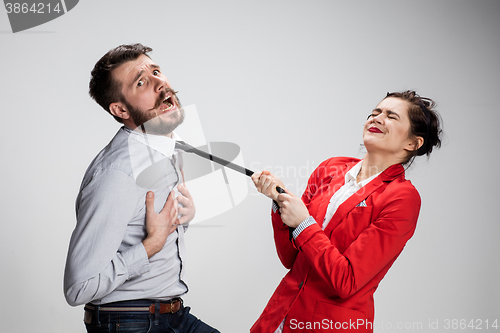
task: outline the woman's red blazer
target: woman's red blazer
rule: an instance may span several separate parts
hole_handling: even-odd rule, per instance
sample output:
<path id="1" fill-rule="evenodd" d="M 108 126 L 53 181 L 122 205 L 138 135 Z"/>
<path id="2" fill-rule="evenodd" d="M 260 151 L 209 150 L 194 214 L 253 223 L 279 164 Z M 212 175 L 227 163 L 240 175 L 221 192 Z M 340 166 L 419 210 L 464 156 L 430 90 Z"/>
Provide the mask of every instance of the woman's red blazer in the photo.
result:
<path id="1" fill-rule="evenodd" d="M 343 185 L 346 172 L 361 160 L 343 157 L 326 160 L 312 174 L 302 198 L 311 215 L 318 223 L 308 227 L 294 240 L 290 241 L 289 228 L 282 222 L 279 213 L 272 213 L 272 221 L 277 252 L 282 264 L 290 270 L 282 280 L 259 318 L 251 329 L 252 333 L 273 333 L 286 316 L 284 332 L 322 332 L 338 330 L 342 332 L 373 332 L 374 306 L 373 295 L 379 284 L 414 232 L 421 204 L 420 196 L 410 181 L 405 179 L 403 167 L 399 164 L 390 167 L 340 205 L 324 231 L 321 227 L 331 196 Z"/>

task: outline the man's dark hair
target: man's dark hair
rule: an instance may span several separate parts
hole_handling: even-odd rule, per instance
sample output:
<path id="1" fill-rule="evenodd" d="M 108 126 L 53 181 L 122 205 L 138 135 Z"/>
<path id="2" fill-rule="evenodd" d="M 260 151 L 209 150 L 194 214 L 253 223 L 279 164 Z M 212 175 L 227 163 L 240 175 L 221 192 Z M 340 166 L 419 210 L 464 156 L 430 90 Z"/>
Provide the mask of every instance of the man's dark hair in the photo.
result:
<path id="1" fill-rule="evenodd" d="M 121 84 L 114 79 L 111 72 L 125 62 L 134 60 L 143 54 L 149 57 L 147 53 L 152 51 L 152 48 L 138 44 L 126 45 L 121 45 L 109 51 L 95 64 L 94 68 L 91 72 L 91 79 L 89 85 L 89 94 L 101 107 L 111 114 L 109 108 L 110 104 L 125 100 L 121 92 Z M 118 122 L 122 123 L 122 119 L 118 117 L 113 116 Z"/>

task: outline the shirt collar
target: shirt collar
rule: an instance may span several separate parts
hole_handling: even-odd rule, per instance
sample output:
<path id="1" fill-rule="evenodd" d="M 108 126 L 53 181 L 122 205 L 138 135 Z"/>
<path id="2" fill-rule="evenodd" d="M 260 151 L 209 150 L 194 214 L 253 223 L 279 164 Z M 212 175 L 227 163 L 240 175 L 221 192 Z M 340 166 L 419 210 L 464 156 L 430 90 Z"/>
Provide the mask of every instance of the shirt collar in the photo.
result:
<path id="1" fill-rule="evenodd" d="M 175 151 L 175 142 L 182 139 L 174 132 L 173 132 L 172 138 L 166 136 L 160 135 L 155 135 L 142 133 L 136 130 L 133 130 L 124 125 L 123 129 L 129 134 L 129 138 L 132 138 L 141 143 L 151 148 L 165 156 L 169 157 L 173 155 Z"/>
<path id="2" fill-rule="evenodd" d="M 379 175 L 380 175 L 381 172 L 378 173 L 358 183 L 356 179 L 361 169 L 362 165 L 362 160 L 361 160 L 348 171 L 345 176 L 345 184 L 347 184 L 352 181 L 360 188 L 364 186 Z"/>

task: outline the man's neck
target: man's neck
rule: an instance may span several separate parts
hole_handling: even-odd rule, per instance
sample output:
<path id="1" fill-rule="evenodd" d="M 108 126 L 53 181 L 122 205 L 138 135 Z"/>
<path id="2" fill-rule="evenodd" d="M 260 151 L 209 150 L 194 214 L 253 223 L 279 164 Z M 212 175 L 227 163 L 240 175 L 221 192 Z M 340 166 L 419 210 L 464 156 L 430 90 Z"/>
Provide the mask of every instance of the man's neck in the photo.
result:
<path id="1" fill-rule="evenodd" d="M 160 134 L 148 133 L 143 125 L 139 126 L 132 126 L 124 125 L 127 127 L 131 130 L 142 134 L 155 135 L 160 136 L 164 136 L 172 139 L 173 137 L 173 132 L 171 132 L 167 134 Z"/>

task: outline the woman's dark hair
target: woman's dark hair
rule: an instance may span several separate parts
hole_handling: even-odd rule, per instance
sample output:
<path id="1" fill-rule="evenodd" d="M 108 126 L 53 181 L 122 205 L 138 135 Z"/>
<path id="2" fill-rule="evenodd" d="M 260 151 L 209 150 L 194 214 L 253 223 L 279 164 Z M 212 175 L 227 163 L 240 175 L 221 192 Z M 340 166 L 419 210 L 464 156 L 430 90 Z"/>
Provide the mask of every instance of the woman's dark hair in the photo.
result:
<path id="1" fill-rule="evenodd" d="M 94 68 L 91 72 L 91 79 L 89 85 L 89 94 L 101 107 L 111 114 L 109 108 L 110 104 L 124 99 L 121 93 L 121 84 L 115 80 L 112 75 L 112 71 L 125 62 L 137 59 L 141 55 L 143 54 L 149 57 L 147 53 L 152 51 L 152 48 L 139 44 L 125 45 L 121 45 L 109 51 L 95 64 Z M 123 123 L 120 117 L 113 116 L 118 122 Z"/>
<path id="2" fill-rule="evenodd" d="M 411 164 L 416 156 L 426 155 L 429 157 L 434 147 L 441 147 L 442 119 L 435 109 L 436 104 L 432 99 L 419 96 L 415 91 L 407 90 L 408 91 L 388 93 L 384 99 L 390 97 L 398 98 L 407 101 L 410 105 L 408 112 L 410 123 L 410 136 L 414 137 L 421 136 L 424 140 L 422 146 L 408 155 L 406 160 L 401 164 Z"/>

